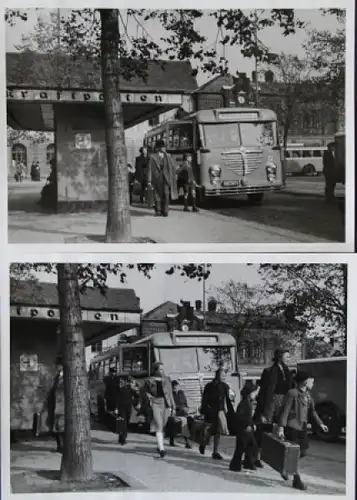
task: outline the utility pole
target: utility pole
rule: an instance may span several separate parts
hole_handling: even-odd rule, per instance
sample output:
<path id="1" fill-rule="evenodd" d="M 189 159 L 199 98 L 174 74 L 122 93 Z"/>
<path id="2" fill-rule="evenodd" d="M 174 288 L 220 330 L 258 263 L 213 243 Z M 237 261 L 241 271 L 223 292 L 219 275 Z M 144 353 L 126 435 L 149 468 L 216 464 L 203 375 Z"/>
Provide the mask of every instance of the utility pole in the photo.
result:
<path id="1" fill-rule="evenodd" d="M 207 330 L 206 329 L 206 289 L 205 276 L 203 279 L 203 297 L 202 295 L 203 301 L 202 305 L 203 321 L 203 331 Z M 206 264 L 204 264 L 204 276 L 206 273 Z"/>

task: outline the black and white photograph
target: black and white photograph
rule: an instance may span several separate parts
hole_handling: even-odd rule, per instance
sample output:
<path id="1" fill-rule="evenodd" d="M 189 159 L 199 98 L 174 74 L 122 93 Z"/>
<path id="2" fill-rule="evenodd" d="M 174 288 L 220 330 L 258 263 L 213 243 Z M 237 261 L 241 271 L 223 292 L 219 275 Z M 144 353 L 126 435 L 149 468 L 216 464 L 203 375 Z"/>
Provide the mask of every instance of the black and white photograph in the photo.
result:
<path id="1" fill-rule="evenodd" d="M 348 72 L 346 27 L 354 14 L 344 8 L 187 10 L 64 8 L 9 9 L 5 10 L 6 62 L 8 237 L 9 244 L 100 244 L 104 243 L 187 244 L 247 244 L 296 251 L 312 244 L 321 251 L 354 251 L 353 163 L 347 128 L 353 120 L 353 102 L 346 105 L 345 76 Z M 346 173 L 346 156 L 351 159 Z"/>
<path id="2" fill-rule="evenodd" d="M 1 415 L 9 435 L 11 493 L 121 492 L 125 491 L 281 494 L 283 498 L 295 494 L 333 495 L 352 498 L 351 471 L 354 477 L 354 434 L 355 364 L 347 363 L 347 353 L 354 353 L 354 334 L 348 333 L 347 311 L 348 285 L 353 279 L 351 265 L 337 260 L 322 262 L 310 255 L 307 262 L 291 261 L 223 263 L 155 263 L 15 262 L 9 267 L 10 355 L 1 359 L 8 367 L 8 387 L 1 387 L 9 396 L 9 415 Z M 346 473 L 351 485 L 346 491 Z"/>

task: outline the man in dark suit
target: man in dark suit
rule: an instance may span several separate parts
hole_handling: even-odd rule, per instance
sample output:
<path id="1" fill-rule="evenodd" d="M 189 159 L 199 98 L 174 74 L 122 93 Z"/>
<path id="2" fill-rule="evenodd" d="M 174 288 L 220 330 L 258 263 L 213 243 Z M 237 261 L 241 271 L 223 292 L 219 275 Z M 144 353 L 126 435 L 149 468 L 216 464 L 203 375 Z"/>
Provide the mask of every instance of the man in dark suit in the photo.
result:
<path id="1" fill-rule="evenodd" d="M 218 450 L 220 442 L 220 435 L 229 435 L 228 429 L 227 414 L 234 411 L 229 395 L 229 387 L 222 379 L 222 369 L 218 368 L 215 374 L 215 378 L 205 386 L 204 392 L 202 397 L 201 412 L 204 415 L 205 423 L 203 427 L 199 449 L 200 453 L 204 455 L 206 446 L 209 442 L 210 436 L 214 437 L 212 458 L 218 460 L 223 460 Z"/>
<path id="2" fill-rule="evenodd" d="M 135 180 L 139 183 L 141 188 L 140 195 L 140 203 L 144 203 L 145 194 L 147 189 L 148 175 L 148 168 L 149 158 L 148 151 L 146 147 L 141 147 L 139 151 L 140 155 L 136 157 L 135 164 Z"/>
<path id="3" fill-rule="evenodd" d="M 121 418 L 121 428 L 118 433 L 118 441 L 121 445 L 125 445 L 127 440 L 128 430 L 129 425 L 133 406 L 136 406 L 137 392 L 135 389 L 135 383 L 133 378 L 129 377 L 127 379 L 121 380 L 119 384 L 119 388 L 116 394 L 116 407 L 118 411 L 118 414 Z"/>
<path id="4" fill-rule="evenodd" d="M 326 202 L 333 202 L 335 198 L 335 194 L 334 193 L 337 181 L 336 176 L 335 153 L 335 142 L 330 142 L 327 147 L 328 149 L 324 152 L 323 157 L 323 172 L 325 179 L 325 198 Z"/>

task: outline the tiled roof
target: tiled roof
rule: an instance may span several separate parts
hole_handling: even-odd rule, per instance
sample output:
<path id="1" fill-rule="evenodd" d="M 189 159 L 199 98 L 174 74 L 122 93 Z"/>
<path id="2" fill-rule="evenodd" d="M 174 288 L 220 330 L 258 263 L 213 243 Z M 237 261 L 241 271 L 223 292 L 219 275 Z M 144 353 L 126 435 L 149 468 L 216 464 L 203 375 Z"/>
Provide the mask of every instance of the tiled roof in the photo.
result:
<path id="1" fill-rule="evenodd" d="M 178 311 L 178 304 L 175 303 L 171 301 L 166 301 L 155 308 L 149 311 L 143 316 L 143 320 L 145 320 L 156 321 L 154 320 L 162 321 L 166 320 L 167 316 L 167 314 L 176 314 Z"/>
<path id="2" fill-rule="evenodd" d="M 56 82 L 60 78 L 61 83 L 64 87 L 74 89 L 82 89 L 101 90 L 101 69 L 99 64 L 83 57 L 73 60 L 68 56 L 63 55 L 62 73 L 58 71 L 58 66 L 51 55 L 27 51 L 28 52 L 6 53 L 6 64 L 7 86 L 17 86 L 37 88 L 58 88 Z M 136 76 L 127 81 L 122 76 L 120 84 L 122 91 L 142 91 L 171 92 L 180 91 L 190 93 L 197 88 L 196 78 L 192 75 L 193 70 L 189 61 L 149 61 L 146 82 L 140 76 Z"/>
<path id="3" fill-rule="evenodd" d="M 127 312 L 141 312 L 140 305 L 140 300 L 136 295 L 134 289 L 128 289 L 108 288 L 105 296 L 97 289 L 91 288 L 87 288 L 86 292 L 82 294 L 80 298 L 82 309 L 105 310 Z M 10 305 L 39 306 L 43 305 L 47 306 L 58 307 L 59 302 L 58 297 L 57 283 L 34 283 L 23 281 L 17 284 L 10 298 Z"/>

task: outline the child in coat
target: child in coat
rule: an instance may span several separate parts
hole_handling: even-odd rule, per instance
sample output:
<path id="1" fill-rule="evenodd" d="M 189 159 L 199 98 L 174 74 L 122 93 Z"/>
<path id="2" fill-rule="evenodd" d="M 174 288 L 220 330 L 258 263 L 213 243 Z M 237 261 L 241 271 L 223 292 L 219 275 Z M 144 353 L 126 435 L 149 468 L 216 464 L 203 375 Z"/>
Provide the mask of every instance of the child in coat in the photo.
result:
<path id="1" fill-rule="evenodd" d="M 255 464 L 257 449 L 257 444 L 254 436 L 255 426 L 253 423 L 253 403 L 257 389 L 256 385 L 246 383 L 241 392 L 241 400 L 236 411 L 236 445 L 234 454 L 230 463 L 230 470 L 239 472 L 242 468 L 242 456 L 245 455 L 243 466 L 245 469 L 256 470 Z"/>

